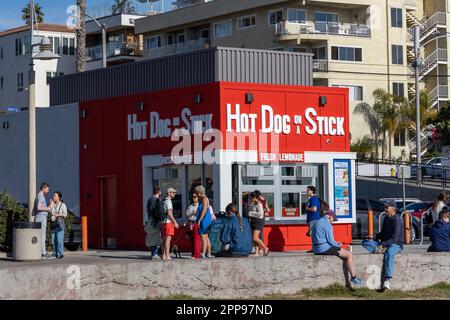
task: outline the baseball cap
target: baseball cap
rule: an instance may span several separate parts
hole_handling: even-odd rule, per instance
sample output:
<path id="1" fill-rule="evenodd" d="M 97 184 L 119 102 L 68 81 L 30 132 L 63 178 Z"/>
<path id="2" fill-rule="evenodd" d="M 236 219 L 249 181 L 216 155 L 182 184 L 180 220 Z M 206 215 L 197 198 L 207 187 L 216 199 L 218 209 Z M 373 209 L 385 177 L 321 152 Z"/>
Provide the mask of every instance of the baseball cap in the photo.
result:
<path id="1" fill-rule="evenodd" d="M 336 214 L 333 210 L 328 210 L 325 215 L 332 217 L 334 220 L 334 221 L 338 221 Z"/>
<path id="2" fill-rule="evenodd" d="M 170 188 L 167 189 L 167 193 L 172 193 L 170 192 L 176 193 L 176 189 L 170 187 Z"/>
<path id="3" fill-rule="evenodd" d="M 384 203 L 385 208 L 390 207 L 397 208 L 397 207 L 396 203 L 392 200 L 390 200 Z"/>

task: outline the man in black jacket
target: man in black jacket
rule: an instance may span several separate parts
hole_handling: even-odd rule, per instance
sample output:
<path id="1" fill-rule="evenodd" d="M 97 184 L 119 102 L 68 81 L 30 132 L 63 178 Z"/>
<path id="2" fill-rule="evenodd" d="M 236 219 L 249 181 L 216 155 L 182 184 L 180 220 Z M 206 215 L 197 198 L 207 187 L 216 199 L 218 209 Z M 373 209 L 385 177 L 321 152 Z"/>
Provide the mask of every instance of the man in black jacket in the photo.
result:
<path id="1" fill-rule="evenodd" d="M 403 250 L 404 236 L 404 226 L 402 218 L 398 215 L 396 213 L 397 208 L 395 202 L 391 201 L 385 204 L 385 213 L 386 215 L 383 221 L 382 229 L 381 233 L 377 234 L 375 238 L 375 241 L 371 239 L 363 241 L 362 246 L 372 253 L 379 254 L 384 254 L 383 273 L 382 290 L 390 290 L 390 282 L 393 276 L 395 269 L 395 256 Z"/>

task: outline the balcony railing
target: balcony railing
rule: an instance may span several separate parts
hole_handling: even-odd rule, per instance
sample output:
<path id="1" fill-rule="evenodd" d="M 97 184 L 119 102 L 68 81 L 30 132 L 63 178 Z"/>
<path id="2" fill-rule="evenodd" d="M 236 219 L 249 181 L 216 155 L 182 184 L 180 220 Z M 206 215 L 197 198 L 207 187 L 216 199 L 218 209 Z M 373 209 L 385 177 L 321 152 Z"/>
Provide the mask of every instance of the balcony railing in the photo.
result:
<path id="1" fill-rule="evenodd" d="M 196 51 L 197 50 L 208 48 L 210 47 L 210 39 L 200 39 L 196 40 L 192 40 L 188 41 L 160 47 L 156 48 L 152 48 L 148 50 L 147 54 L 147 58 L 151 59 L 156 58 L 172 55 L 188 52 Z"/>
<path id="2" fill-rule="evenodd" d="M 284 21 L 276 24 L 276 36 L 290 35 L 307 34 L 316 34 L 337 35 L 341 36 L 362 37 L 371 37 L 371 31 L 370 26 L 362 24 L 357 24 L 334 22 L 315 22 L 309 21 L 302 23 L 293 23 L 288 21 Z"/>
<path id="3" fill-rule="evenodd" d="M 328 70 L 328 60 L 320 59 L 314 59 L 313 62 L 313 71 L 316 72 L 327 72 Z"/>
<path id="4" fill-rule="evenodd" d="M 138 57 L 143 55 L 143 51 L 141 47 L 138 43 L 128 42 L 111 42 L 107 44 L 107 58 L 110 58 L 118 56 L 134 56 Z M 86 53 L 87 61 L 102 59 L 102 45 L 98 45 L 86 48 Z"/>

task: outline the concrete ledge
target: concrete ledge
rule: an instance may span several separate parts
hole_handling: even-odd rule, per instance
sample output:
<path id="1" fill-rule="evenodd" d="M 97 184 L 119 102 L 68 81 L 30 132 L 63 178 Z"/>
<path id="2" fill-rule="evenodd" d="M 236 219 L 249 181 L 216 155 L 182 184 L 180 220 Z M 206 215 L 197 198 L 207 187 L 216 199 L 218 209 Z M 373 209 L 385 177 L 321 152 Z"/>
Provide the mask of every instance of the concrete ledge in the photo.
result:
<path id="1" fill-rule="evenodd" d="M 285 294 L 294 294 L 303 289 L 317 289 L 337 283 L 345 284 L 342 265 L 337 257 L 316 257 L 309 254 L 292 254 L 260 258 L 224 258 L 193 261 L 189 259 L 175 259 L 169 262 L 155 261 L 134 258 L 134 261 L 121 259 L 98 263 L 77 263 L 76 259 L 62 263 L 8 265 L 0 269 L 0 299 L 140 299 L 180 294 L 206 298 L 237 298 L 260 297 L 276 293 Z M 450 283 L 450 254 L 406 254 L 397 255 L 397 268 L 396 275 L 392 283 L 393 288 L 404 290 L 423 288 L 441 282 Z M 358 274 L 370 285 L 375 283 L 379 278 L 376 274 L 377 269 L 381 268 L 382 255 L 356 254 L 355 259 Z"/>

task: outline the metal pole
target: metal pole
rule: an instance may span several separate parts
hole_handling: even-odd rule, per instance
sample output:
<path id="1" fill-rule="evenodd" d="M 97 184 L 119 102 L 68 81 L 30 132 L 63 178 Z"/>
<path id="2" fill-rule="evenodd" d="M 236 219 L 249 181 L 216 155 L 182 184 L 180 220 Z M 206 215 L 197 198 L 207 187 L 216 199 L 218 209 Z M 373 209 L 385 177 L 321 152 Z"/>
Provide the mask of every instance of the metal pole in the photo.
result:
<path id="1" fill-rule="evenodd" d="M 403 210 L 406 210 L 406 196 L 405 179 L 405 167 L 403 166 L 401 167 L 402 175 L 402 180 L 403 196 Z"/>
<path id="2" fill-rule="evenodd" d="M 417 166 L 417 181 L 420 185 L 422 178 L 421 166 L 422 158 L 421 154 L 422 150 L 421 143 L 421 127 L 420 122 L 421 124 L 420 107 L 420 89 L 419 70 L 420 48 L 420 26 L 416 25 L 414 28 L 414 51 L 415 59 L 414 63 L 415 73 L 415 77 L 416 109 L 416 144 Z"/>
<path id="3" fill-rule="evenodd" d="M 29 200 L 28 204 L 29 210 L 29 221 L 33 222 L 33 211 L 36 194 L 36 116 L 35 93 L 35 75 L 33 57 L 33 40 L 34 18 L 34 0 L 29 0 L 30 10 L 30 48 L 29 46 L 30 54 L 29 84 L 28 88 L 29 100 L 29 173 Z"/>
<path id="4" fill-rule="evenodd" d="M 107 67 L 107 50 L 106 45 L 107 47 L 106 34 L 106 28 L 107 28 L 106 24 L 102 24 L 101 26 L 102 34 L 102 67 L 105 68 Z"/>

